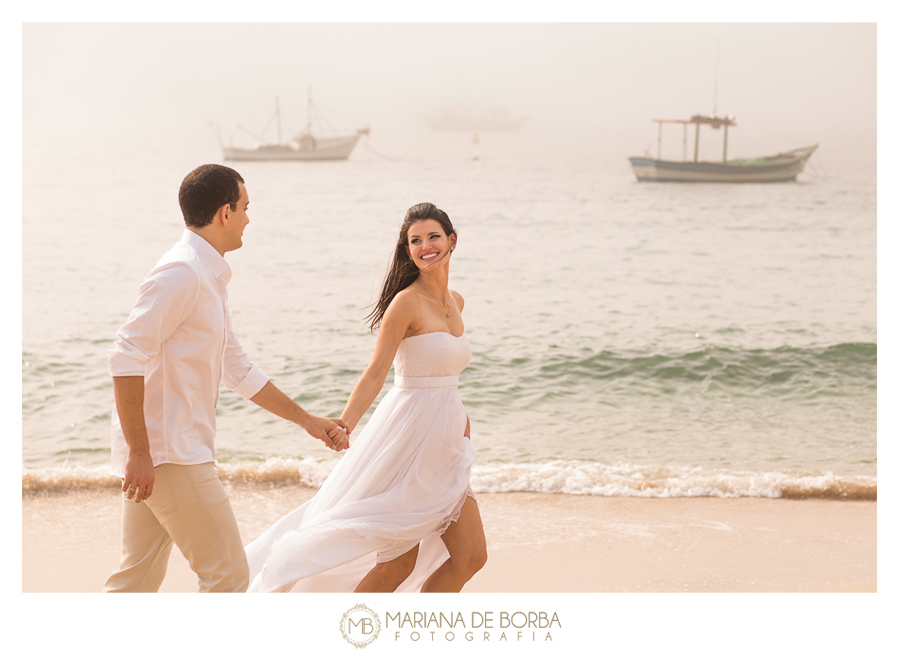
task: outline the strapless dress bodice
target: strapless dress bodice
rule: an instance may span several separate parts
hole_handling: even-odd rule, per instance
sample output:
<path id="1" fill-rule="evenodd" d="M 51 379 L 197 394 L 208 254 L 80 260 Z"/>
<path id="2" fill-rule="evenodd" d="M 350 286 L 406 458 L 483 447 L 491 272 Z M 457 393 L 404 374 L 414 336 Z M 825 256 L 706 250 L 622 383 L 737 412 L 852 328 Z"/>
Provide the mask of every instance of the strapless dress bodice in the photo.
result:
<path id="1" fill-rule="evenodd" d="M 465 334 L 458 337 L 446 332 L 431 332 L 405 338 L 401 342 L 394 359 L 395 375 L 402 377 L 443 377 L 459 375 L 469 363 L 471 356 L 471 348 Z"/>

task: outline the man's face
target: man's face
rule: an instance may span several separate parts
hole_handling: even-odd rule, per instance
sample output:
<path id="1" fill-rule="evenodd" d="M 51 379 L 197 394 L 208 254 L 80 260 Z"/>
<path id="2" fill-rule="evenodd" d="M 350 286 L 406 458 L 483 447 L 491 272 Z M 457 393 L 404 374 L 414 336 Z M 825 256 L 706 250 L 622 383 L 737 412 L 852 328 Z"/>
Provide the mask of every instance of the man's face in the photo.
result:
<path id="1" fill-rule="evenodd" d="M 238 181 L 240 192 L 240 198 L 237 203 L 237 207 L 236 211 L 232 211 L 230 206 L 227 211 L 228 215 L 228 224 L 226 230 L 226 239 L 225 251 L 230 251 L 238 249 L 242 246 L 242 235 L 244 230 L 249 223 L 249 218 L 247 214 L 247 210 L 249 205 L 249 197 L 244 184 Z"/>

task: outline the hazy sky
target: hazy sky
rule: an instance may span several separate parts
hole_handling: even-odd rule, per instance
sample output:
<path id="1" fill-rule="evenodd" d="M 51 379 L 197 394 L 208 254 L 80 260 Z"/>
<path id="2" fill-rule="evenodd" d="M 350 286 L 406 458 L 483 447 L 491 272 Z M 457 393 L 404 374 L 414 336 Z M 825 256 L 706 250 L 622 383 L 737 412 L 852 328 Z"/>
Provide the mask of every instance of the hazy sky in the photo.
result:
<path id="1" fill-rule="evenodd" d="M 534 132 L 572 131 L 629 141 L 643 149 L 655 133 L 649 118 L 685 118 L 695 113 L 712 113 L 715 95 L 719 114 L 736 115 L 742 140 L 777 143 L 786 148 L 841 139 L 874 147 L 876 132 L 876 27 L 874 23 L 746 24 L 604 24 L 600 23 L 514 24 L 279 23 L 261 24 L 112 24 L 25 24 L 23 28 L 23 120 L 25 128 L 117 131 L 171 129 L 208 131 L 207 121 L 219 122 L 229 135 L 236 123 L 263 122 L 279 95 L 295 129 L 302 126 L 308 84 L 340 128 L 371 124 L 374 137 L 388 138 L 424 128 L 423 113 L 435 107 L 463 102 L 472 107 L 505 107 L 528 118 L 525 129 Z M 673 128 L 672 138 L 680 143 L 680 129 Z"/>

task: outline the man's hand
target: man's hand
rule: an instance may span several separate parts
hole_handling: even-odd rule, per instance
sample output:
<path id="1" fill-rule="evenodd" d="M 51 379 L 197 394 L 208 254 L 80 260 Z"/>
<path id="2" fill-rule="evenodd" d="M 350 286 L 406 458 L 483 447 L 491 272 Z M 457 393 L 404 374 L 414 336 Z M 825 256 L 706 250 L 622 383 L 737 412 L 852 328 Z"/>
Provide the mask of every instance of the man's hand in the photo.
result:
<path id="1" fill-rule="evenodd" d="M 303 427 L 310 435 L 322 441 L 331 449 L 338 452 L 349 448 L 349 432 L 345 423 L 340 419 L 333 419 L 314 416 L 309 416 L 309 422 Z"/>
<path id="2" fill-rule="evenodd" d="M 309 435 L 324 442 L 327 446 L 336 451 L 346 450 L 349 446 L 349 432 L 347 426 L 339 419 L 333 419 L 314 416 L 304 410 L 269 381 L 263 387 L 251 400 L 261 407 L 280 417 L 295 423 L 304 428 Z"/>
<path id="3" fill-rule="evenodd" d="M 148 435 L 143 413 L 144 389 L 144 376 L 114 376 L 113 381 L 117 410 L 128 449 L 128 455 L 125 466 L 125 476 L 122 481 L 122 490 L 126 499 L 138 503 L 152 495 L 155 473 L 150 452 Z"/>
<path id="4" fill-rule="evenodd" d="M 139 453 L 129 450 L 129 455 L 126 461 L 125 470 L 125 476 L 122 481 L 122 490 L 126 499 L 139 503 L 151 496 L 155 479 L 155 472 L 149 453 L 143 452 Z"/>

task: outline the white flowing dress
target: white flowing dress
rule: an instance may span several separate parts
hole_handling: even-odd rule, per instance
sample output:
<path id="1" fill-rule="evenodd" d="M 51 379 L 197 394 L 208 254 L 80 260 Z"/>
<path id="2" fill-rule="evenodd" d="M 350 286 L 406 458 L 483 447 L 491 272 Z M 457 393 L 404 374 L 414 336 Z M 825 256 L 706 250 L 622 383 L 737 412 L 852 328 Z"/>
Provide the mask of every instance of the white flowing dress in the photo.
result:
<path id="1" fill-rule="evenodd" d="M 434 332 L 405 338 L 400 344 L 394 362 L 394 387 L 386 394 L 367 423 L 314 497 L 279 521 L 246 547 L 250 571 L 250 592 L 352 592 L 375 563 L 392 560 L 420 544 L 415 569 L 396 591 L 418 591 L 429 575 L 449 557 L 440 535 L 457 519 L 467 496 L 472 494 L 468 480 L 476 455 L 470 440 L 464 436 L 467 416 L 457 391 L 458 377 L 471 358 L 471 349 L 465 336 Z"/>

